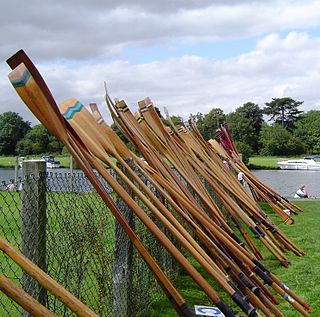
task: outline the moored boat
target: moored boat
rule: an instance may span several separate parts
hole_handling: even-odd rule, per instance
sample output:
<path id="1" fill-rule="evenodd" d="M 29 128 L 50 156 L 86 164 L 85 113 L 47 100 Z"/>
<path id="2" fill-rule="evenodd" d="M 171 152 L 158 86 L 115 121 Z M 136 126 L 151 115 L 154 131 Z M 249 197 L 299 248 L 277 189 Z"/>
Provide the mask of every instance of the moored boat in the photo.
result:
<path id="1" fill-rule="evenodd" d="M 306 156 L 302 159 L 297 159 L 282 161 L 277 162 L 278 166 L 279 164 L 280 169 L 287 170 L 303 170 L 320 171 L 320 162 L 316 160 L 320 158 L 320 156 L 319 155 L 315 155 L 313 156 Z"/>
<path id="2" fill-rule="evenodd" d="M 47 169 L 61 168 L 60 167 L 60 163 L 59 161 L 55 161 L 53 156 L 42 156 L 42 159 L 46 161 L 46 165 Z"/>

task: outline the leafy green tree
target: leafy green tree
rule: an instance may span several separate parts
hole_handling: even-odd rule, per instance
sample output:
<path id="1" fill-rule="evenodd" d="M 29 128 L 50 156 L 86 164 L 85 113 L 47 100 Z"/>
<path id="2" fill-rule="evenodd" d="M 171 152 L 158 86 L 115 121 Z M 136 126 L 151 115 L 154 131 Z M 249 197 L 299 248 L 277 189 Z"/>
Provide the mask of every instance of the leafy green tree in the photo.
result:
<path id="1" fill-rule="evenodd" d="M 292 131 L 294 124 L 297 120 L 299 116 L 303 111 L 299 111 L 298 107 L 302 105 L 304 101 L 296 101 L 289 97 L 284 97 L 282 98 L 272 98 L 271 102 L 264 104 L 267 106 L 263 110 L 264 113 L 270 117 L 269 121 L 273 120 L 276 123 L 280 124 L 282 128 L 286 128 Z"/>
<path id="2" fill-rule="evenodd" d="M 261 155 L 295 155 L 304 153 L 306 148 L 304 142 L 303 142 L 289 131 L 278 124 L 273 124 L 275 125 L 271 126 L 263 123 L 261 131 L 260 138 L 262 144 Z"/>
<path id="3" fill-rule="evenodd" d="M 251 149 L 250 153 L 258 153 L 260 148 L 259 133 L 260 135 L 261 126 L 263 122 L 263 112 L 256 103 L 248 102 L 239 107 L 233 112 L 226 116 L 226 120 L 232 133 L 233 140 L 248 145 Z"/>
<path id="4" fill-rule="evenodd" d="M 0 155 L 14 155 L 16 145 L 18 141 L 24 137 L 28 130 L 30 130 L 30 122 L 24 120 L 18 113 L 9 111 L 4 113 L 0 114 Z"/>
<path id="5" fill-rule="evenodd" d="M 246 165 L 247 163 L 248 165 L 250 156 L 252 156 L 252 148 L 246 143 L 239 141 L 235 141 L 235 145 L 237 149 L 242 156 L 242 160 Z"/>
<path id="6" fill-rule="evenodd" d="M 58 154 L 61 153 L 63 147 L 62 143 L 58 141 L 55 137 L 51 136 L 46 128 L 41 124 L 34 126 L 29 130 L 24 138 L 17 143 L 16 150 L 16 154 L 22 155 L 52 153 Z"/>
<path id="7" fill-rule="evenodd" d="M 215 138 L 215 134 L 216 130 L 220 125 L 220 124 L 224 122 L 226 117 L 222 109 L 218 108 L 214 108 L 210 110 L 210 112 L 203 116 L 201 115 L 203 114 L 198 113 L 196 123 L 199 130 L 205 140 L 209 140 L 210 139 Z"/>
<path id="8" fill-rule="evenodd" d="M 112 123 L 110 127 L 113 129 L 113 130 L 119 137 L 128 148 L 135 153 L 138 154 L 138 153 L 133 144 L 129 141 L 127 139 L 123 133 L 121 131 L 116 124 Z"/>
<path id="9" fill-rule="evenodd" d="M 171 117 L 170 115 L 170 118 L 173 124 L 176 125 L 183 124 L 183 118 L 179 116 L 172 115 Z M 161 117 L 161 119 L 165 126 L 170 126 L 170 124 L 169 120 L 165 119 L 166 118 Z"/>
<path id="10" fill-rule="evenodd" d="M 296 122 L 294 132 L 293 130 L 294 135 L 302 141 L 306 145 L 306 149 L 308 153 L 315 154 L 320 154 L 320 110 L 312 110 L 303 114 L 300 119 Z"/>
<path id="11" fill-rule="evenodd" d="M 198 130 L 200 125 L 201 127 L 204 117 L 205 116 L 201 113 L 199 111 L 196 115 L 190 114 L 189 119 L 190 121 L 191 119 L 191 122 L 195 124 L 198 128 Z"/>
<path id="12" fill-rule="evenodd" d="M 60 141 L 53 136 L 51 135 L 49 135 L 49 141 L 47 147 L 47 152 L 51 154 L 61 154 L 64 146 Z"/>

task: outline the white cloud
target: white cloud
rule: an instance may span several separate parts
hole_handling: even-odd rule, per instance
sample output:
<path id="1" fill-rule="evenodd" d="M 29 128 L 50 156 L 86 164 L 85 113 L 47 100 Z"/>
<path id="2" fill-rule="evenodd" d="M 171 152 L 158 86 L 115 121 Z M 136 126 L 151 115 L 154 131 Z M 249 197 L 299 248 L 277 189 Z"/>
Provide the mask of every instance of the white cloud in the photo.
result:
<path id="1" fill-rule="evenodd" d="M 304 108 L 309 109 L 319 104 L 318 88 L 320 64 L 320 38 L 310 35 L 310 29 L 317 31 L 320 21 L 320 0 L 300 1 L 289 0 L 281 1 L 172 1 L 70 1 L 43 1 L 31 0 L 24 3 L 14 0 L 0 3 L 0 56 L 3 61 L 19 48 L 23 47 L 39 68 L 59 102 L 74 96 L 84 103 L 95 102 L 103 106 L 103 81 L 107 81 L 112 96 L 123 98 L 131 105 L 149 95 L 160 108 L 165 105 L 172 114 L 187 116 L 198 111 L 206 113 L 213 107 L 220 107 L 227 113 L 249 100 L 262 105 L 273 97 L 288 95 L 296 99 L 305 101 Z M 182 42 L 197 43 L 254 37 L 258 39 L 256 47 L 244 54 L 233 52 L 233 58 L 212 59 L 207 57 L 188 55 L 145 63 L 135 63 L 134 58 L 120 59 L 122 51 L 131 46 L 144 48 L 154 44 L 161 50 L 168 44 L 178 47 Z M 8 67 L 2 64 L 0 68 L 0 112 L 11 110 L 19 112 L 28 120 L 32 120 L 32 115 L 28 114 L 11 87 L 7 79 Z"/>
<path id="2" fill-rule="evenodd" d="M 199 112 L 206 113 L 213 107 L 221 107 L 226 114 L 247 101 L 257 102 L 261 106 L 274 97 L 290 96 L 295 99 L 306 101 L 302 108 L 307 109 L 316 107 L 319 103 L 318 85 L 320 77 L 320 38 L 313 39 L 302 33 L 291 33 L 283 38 L 275 34 L 268 35 L 258 42 L 255 50 L 237 57 L 223 60 L 216 60 L 194 56 L 188 56 L 143 64 L 135 64 L 123 61 L 117 61 L 110 63 L 89 64 L 76 67 L 61 66 L 60 64 L 38 66 L 59 103 L 70 97 L 75 97 L 85 104 L 96 102 L 103 108 L 106 116 L 106 110 L 103 99 L 104 94 L 103 81 L 107 82 L 111 96 L 125 99 L 129 105 L 135 105 L 137 101 L 147 96 L 151 97 L 159 108 L 167 107 L 170 113 L 183 116 L 187 118 L 189 114 Z M 293 49 L 300 41 L 304 42 L 297 50 Z M 1 79 L 0 85 L 10 86 Z M 12 98 L 11 90 L 8 100 Z M 7 106 L 12 107 L 11 100 Z M 14 103 L 17 104 L 16 96 Z"/>
<path id="3" fill-rule="evenodd" d="M 0 2 L 0 56 L 3 60 L 10 54 L 22 47 L 34 56 L 42 60 L 63 59 L 107 59 L 118 54 L 126 47 L 132 45 L 144 45 L 173 43 L 177 45 L 182 42 L 222 41 L 226 39 L 239 39 L 268 33 L 319 26 L 320 20 L 320 0 L 300 1 L 289 0 L 281 1 L 173 1 L 79 1 L 46 1 L 32 0 L 25 2 L 13 0 Z"/>

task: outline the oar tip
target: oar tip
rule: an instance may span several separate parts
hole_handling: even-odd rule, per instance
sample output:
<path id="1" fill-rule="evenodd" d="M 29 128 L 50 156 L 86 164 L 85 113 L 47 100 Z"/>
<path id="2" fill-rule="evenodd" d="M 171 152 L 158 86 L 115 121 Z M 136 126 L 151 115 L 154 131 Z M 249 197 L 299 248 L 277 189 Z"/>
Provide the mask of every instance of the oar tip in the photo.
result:
<path id="1" fill-rule="evenodd" d="M 21 62 L 21 57 L 24 56 L 24 57 L 27 56 L 23 49 L 20 49 L 14 54 L 6 60 L 6 62 L 12 69 L 18 66 Z"/>

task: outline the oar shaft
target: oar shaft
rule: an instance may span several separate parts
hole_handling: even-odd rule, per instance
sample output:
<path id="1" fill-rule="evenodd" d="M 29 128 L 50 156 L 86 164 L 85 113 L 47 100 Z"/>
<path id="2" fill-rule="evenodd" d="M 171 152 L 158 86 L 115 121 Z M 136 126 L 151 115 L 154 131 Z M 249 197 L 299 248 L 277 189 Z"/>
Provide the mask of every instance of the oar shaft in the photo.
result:
<path id="1" fill-rule="evenodd" d="M 99 317 L 91 310 L 73 295 L 65 289 L 53 279 L 38 267 L 32 262 L 19 252 L 12 248 L 6 240 L 0 238 L 0 249 L 17 264 L 28 274 L 38 282 L 42 286 L 46 289 L 56 297 L 60 299 L 63 303 L 79 316 L 84 317 Z"/>
<path id="2" fill-rule="evenodd" d="M 55 317 L 55 315 L 45 307 L 42 305 L 31 296 L 23 290 L 17 286 L 8 279 L 2 275 L 0 275 L 0 290 L 5 294 L 11 299 L 22 307 L 26 311 L 35 317 Z"/>

